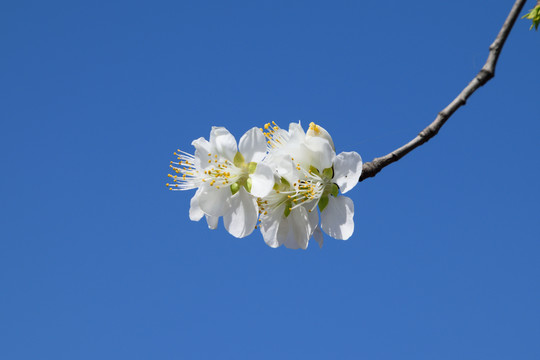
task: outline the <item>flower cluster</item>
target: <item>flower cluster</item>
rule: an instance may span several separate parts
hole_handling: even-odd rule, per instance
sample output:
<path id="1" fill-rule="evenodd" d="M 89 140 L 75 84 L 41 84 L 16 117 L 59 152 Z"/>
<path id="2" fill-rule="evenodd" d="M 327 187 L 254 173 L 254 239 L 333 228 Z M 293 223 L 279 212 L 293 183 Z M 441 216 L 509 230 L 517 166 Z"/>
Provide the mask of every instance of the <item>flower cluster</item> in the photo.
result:
<path id="1" fill-rule="evenodd" d="M 252 128 L 243 135 L 238 144 L 232 134 L 223 127 L 212 127 L 209 141 L 201 137 L 191 142 L 195 149 L 194 155 L 178 150 L 177 161 L 172 161 L 170 166 L 174 173 L 168 175 L 174 183 L 167 184 L 170 190 L 182 190 L 197 189 L 191 201 L 189 215 L 191 220 L 197 221 L 205 217 L 210 229 L 216 229 L 221 216 L 225 228 L 231 235 L 240 238 L 250 235 L 254 229 L 259 228 L 265 241 L 269 246 L 306 249 L 312 236 L 322 247 L 324 232 L 333 238 L 345 240 L 352 235 L 354 228 L 354 206 L 351 199 L 342 195 L 354 187 L 358 182 L 362 169 L 362 158 L 355 152 L 343 152 L 336 155 L 333 140 L 325 129 L 311 122 L 307 132 L 297 123 L 291 123 L 287 132 L 272 122 L 261 128 Z"/>

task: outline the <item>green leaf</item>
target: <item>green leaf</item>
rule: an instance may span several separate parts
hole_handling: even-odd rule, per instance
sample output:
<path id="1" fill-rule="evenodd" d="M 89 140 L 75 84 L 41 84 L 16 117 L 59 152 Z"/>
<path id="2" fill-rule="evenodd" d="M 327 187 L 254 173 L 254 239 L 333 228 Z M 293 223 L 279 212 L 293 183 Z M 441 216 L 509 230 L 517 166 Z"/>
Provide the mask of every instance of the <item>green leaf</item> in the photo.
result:
<path id="1" fill-rule="evenodd" d="M 320 198 L 318 205 L 320 211 L 322 212 L 327 206 L 329 201 L 328 196 L 324 196 Z"/>
<path id="2" fill-rule="evenodd" d="M 233 195 L 237 193 L 239 191 L 240 185 L 238 183 L 234 183 L 230 186 L 231 190 L 231 191 Z"/>
<path id="3" fill-rule="evenodd" d="M 233 160 L 234 165 L 237 167 L 241 167 L 245 164 L 245 160 L 243 156 L 240 152 L 237 152 Z"/>
<path id="4" fill-rule="evenodd" d="M 532 20 L 532 23 L 530 29 L 531 31 L 534 27 L 536 31 L 537 30 L 540 23 L 540 5 L 537 5 L 537 6 L 529 11 L 530 12 L 526 14 L 521 18 L 523 19 L 524 18 Z"/>

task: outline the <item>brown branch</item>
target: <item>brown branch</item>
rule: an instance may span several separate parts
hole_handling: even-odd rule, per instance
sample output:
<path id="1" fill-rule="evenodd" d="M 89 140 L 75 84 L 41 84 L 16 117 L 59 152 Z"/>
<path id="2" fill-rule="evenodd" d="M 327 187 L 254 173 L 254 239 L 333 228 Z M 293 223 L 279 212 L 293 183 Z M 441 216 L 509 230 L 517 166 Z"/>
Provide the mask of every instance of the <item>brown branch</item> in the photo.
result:
<path id="1" fill-rule="evenodd" d="M 370 162 L 364 163 L 361 176 L 359 182 L 367 178 L 373 177 L 386 166 L 397 161 L 414 149 L 425 143 L 435 136 L 448 119 L 462 106 L 466 104 L 467 99 L 479 88 L 485 84 L 494 77 L 496 64 L 505 42 L 514 24 L 526 1 L 527 0 L 517 0 L 514 4 L 507 18 L 494 41 L 489 48 L 489 54 L 486 63 L 479 72 L 473 79 L 450 104 L 440 111 L 435 120 L 423 130 L 412 140 L 403 146 L 382 157 L 376 158 Z"/>

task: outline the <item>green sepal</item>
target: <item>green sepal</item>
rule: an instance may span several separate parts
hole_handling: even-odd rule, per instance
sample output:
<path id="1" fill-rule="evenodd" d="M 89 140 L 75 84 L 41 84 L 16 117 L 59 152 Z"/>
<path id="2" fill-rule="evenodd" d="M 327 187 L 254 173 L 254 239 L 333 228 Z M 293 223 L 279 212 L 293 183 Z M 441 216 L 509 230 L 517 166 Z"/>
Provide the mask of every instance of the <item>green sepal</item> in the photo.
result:
<path id="1" fill-rule="evenodd" d="M 320 176 L 320 174 L 319 170 L 312 165 L 310 165 L 310 169 L 309 167 L 310 172 L 316 174 L 314 175 Z"/>
<path id="2" fill-rule="evenodd" d="M 252 179 L 250 178 L 248 178 L 245 183 L 244 185 L 245 189 L 249 192 L 251 192 L 252 184 Z"/>
<path id="3" fill-rule="evenodd" d="M 320 211 L 322 212 L 327 207 L 329 200 L 328 196 L 324 196 L 320 198 L 318 205 Z"/>
<path id="4" fill-rule="evenodd" d="M 248 170 L 249 174 L 253 174 L 255 171 L 257 167 L 257 163 L 255 162 L 250 162 L 248 165 Z"/>
<path id="5" fill-rule="evenodd" d="M 334 175 L 334 172 L 332 167 L 328 168 L 323 170 L 323 175 L 325 178 L 332 179 Z"/>
<path id="6" fill-rule="evenodd" d="M 239 191 L 240 187 L 241 186 L 237 183 L 233 183 L 230 187 L 231 191 L 233 195 L 237 193 Z"/>
<path id="7" fill-rule="evenodd" d="M 284 211 L 284 216 L 287 217 L 288 217 L 291 211 L 291 207 L 290 209 L 289 204 L 286 204 Z"/>
<path id="8" fill-rule="evenodd" d="M 290 187 L 290 184 L 285 178 L 281 177 L 281 179 L 280 179 L 282 184 L 287 185 L 285 186 Z"/>
<path id="9" fill-rule="evenodd" d="M 284 215 L 286 217 L 288 217 L 291 212 L 292 204 L 292 202 L 291 201 L 287 201 L 285 204 Z"/>
<path id="10" fill-rule="evenodd" d="M 337 197 L 339 193 L 339 188 L 337 184 L 333 183 L 331 187 L 331 195 L 335 197 Z"/>
<path id="11" fill-rule="evenodd" d="M 243 156 L 240 152 L 237 152 L 235 156 L 234 157 L 233 162 L 235 166 L 240 168 L 241 167 L 245 164 L 245 160 Z"/>

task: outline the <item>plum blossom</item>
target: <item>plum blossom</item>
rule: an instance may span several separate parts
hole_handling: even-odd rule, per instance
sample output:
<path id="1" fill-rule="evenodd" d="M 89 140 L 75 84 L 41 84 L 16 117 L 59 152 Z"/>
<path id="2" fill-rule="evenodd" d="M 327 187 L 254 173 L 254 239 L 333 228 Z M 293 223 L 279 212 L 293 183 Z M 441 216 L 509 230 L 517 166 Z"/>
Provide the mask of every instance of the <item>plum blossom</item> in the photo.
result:
<path id="1" fill-rule="evenodd" d="M 311 122 L 308 132 L 304 132 L 300 124 L 291 123 L 288 132 L 274 124 L 265 124 L 265 135 L 268 139 L 268 152 L 267 161 L 276 169 L 276 173 L 290 186 L 287 190 L 275 190 L 267 197 L 271 197 L 274 210 L 270 216 L 261 214 L 261 231 L 267 244 L 274 247 L 282 245 L 293 248 L 307 248 L 306 233 L 308 240 L 312 235 L 321 247 L 323 240 L 320 228 L 329 235 L 337 239 L 348 240 L 354 231 L 354 205 L 350 198 L 339 195 L 340 189 L 342 194 L 347 192 L 357 184 L 362 170 L 362 158 L 355 152 L 343 152 L 336 156 L 332 138 L 325 129 Z M 287 203 L 285 197 L 281 195 L 281 201 L 276 202 L 277 192 L 291 197 L 290 206 L 282 211 L 280 205 Z M 313 211 L 318 204 L 321 215 L 321 223 L 319 229 L 317 213 Z M 292 173 L 297 175 L 292 181 L 288 178 Z M 291 236 L 296 239 L 297 244 L 290 240 Z M 288 166 L 290 161 L 293 167 Z"/>
<path id="2" fill-rule="evenodd" d="M 209 228 L 216 229 L 218 220 L 222 216 L 225 228 L 232 235 L 239 238 L 247 236 L 254 230 L 257 223 L 258 206 L 256 198 L 265 196 L 272 190 L 274 183 L 273 170 L 267 165 L 260 162 L 266 154 L 266 142 L 262 131 L 257 128 L 253 128 L 244 134 L 237 145 L 235 138 L 230 132 L 223 127 L 212 127 L 209 141 L 201 137 L 191 142 L 195 149 L 194 155 L 178 150 L 177 157 L 178 162 L 171 162 L 170 166 L 176 174 L 168 176 L 173 179 L 174 184 L 167 184 L 171 190 L 181 190 L 198 189 L 191 200 L 189 216 L 191 220 L 198 221 L 205 215 Z"/>
<path id="3" fill-rule="evenodd" d="M 352 236 L 354 229 L 354 204 L 350 198 L 342 195 L 351 190 L 357 183 L 362 171 L 362 158 L 355 152 L 343 152 L 336 155 L 333 139 L 323 127 L 311 123 L 306 133 L 299 123 L 290 123 L 288 131 L 281 128 L 274 122 L 265 125 L 263 129 L 253 128 L 244 134 L 237 145 L 233 136 L 224 127 L 213 127 L 208 141 L 202 137 L 191 142 L 195 149 L 194 155 L 178 150 L 177 157 L 178 162 L 171 162 L 173 184 L 167 184 L 171 190 L 197 189 L 191 201 L 189 214 L 191 220 L 198 221 L 204 216 L 210 229 L 216 229 L 221 216 L 227 231 L 236 237 L 244 237 L 252 233 L 255 228 L 259 228 L 265 242 L 271 247 L 283 246 L 294 249 L 306 249 L 312 237 L 321 247 L 323 243 L 323 231 L 333 238 L 347 240 Z"/>

